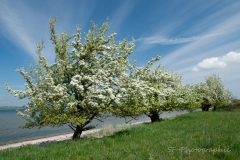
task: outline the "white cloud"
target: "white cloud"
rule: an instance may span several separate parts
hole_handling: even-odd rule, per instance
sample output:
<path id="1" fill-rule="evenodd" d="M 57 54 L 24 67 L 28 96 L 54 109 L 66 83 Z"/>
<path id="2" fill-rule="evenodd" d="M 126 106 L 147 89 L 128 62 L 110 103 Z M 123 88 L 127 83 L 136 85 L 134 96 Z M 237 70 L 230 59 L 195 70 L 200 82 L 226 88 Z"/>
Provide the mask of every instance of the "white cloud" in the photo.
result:
<path id="1" fill-rule="evenodd" d="M 193 66 L 190 66 L 185 68 L 179 69 L 178 72 L 179 73 L 182 75 L 183 75 L 183 79 L 182 83 L 185 85 L 186 84 L 195 84 L 206 81 L 205 80 L 205 77 L 212 75 L 212 74 L 216 74 L 221 77 L 223 83 L 226 88 L 235 96 L 239 98 L 240 98 L 239 82 L 240 76 L 238 73 L 240 69 L 240 65 L 239 65 L 235 63 L 235 65 L 231 65 L 229 64 L 226 68 L 222 69 L 208 69 L 200 70 L 197 72 L 193 72 L 189 70 L 196 68 Z M 196 67 L 198 70 L 199 68 Z"/>
<path id="2" fill-rule="evenodd" d="M 170 45 L 184 43 L 195 41 L 206 38 L 214 36 L 217 36 L 215 35 L 203 35 L 201 36 L 196 36 L 184 38 L 166 38 L 159 36 L 158 38 L 157 36 L 145 38 L 141 38 L 136 40 L 137 41 L 142 41 L 146 44 L 155 44 Z"/>
<path id="3" fill-rule="evenodd" d="M 224 68 L 228 65 L 226 63 L 221 61 L 218 57 L 214 57 L 212 58 L 205 59 L 201 62 L 199 62 L 197 66 L 200 68 Z"/>
<path id="4" fill-rule="evenodd" d="M 240 62 L 240 53 L 237 53 L 232 51 L 230 52 L 224 56 L 222 58 L 223 61 L 228 62 Z"/>
<path id="5" fill-rule="evenodd" d="M 197 72 L 197 71 L 201 70 L 197 67 L 193 67 L 192 70 L 193 71 Z"/>
<path id="6" fill-rule="evenodd" d="M 161 32 L 162 28 L 160 28 L 158 32 L 151 34 L 153 36 L 143 36 L 137 41 L 140 42 L 137 52 L 145 51 L 153 46 L 165 49 L 164 46 L 156 46 L 157 42 L 156 39 L 150 38 L 158 36 L 159 39 L 164 38 L 170 40 L 164 43 L 169 42 L 169 44 L 173 42 L 183 42 L 182 45 L 174 46 L 173 49 L 162 53 L 166 54 L 162 56 L 161 63 L 167 67 L 173 69 L 177 69 L 191 65 L 195 65 L 202 60 L 211 54 L 211 57 L 218 57 L 232 50 L 239 51 L 239 38 L 238 34 L 234 34 L 239 30 L 240 25 L 240 21 L 238 20 L 240 16 L 240 12 L 234 8 L 234 4 L 231 4 L 231 6 L 227 6 L 215 13 L 199 21 L 194 25 L 180 32 L 178 37 L 184 37 L 184 35 L 194 35 L 188 37 L 188 39 L 181 38 L 177 40 L 171 37 L 175 32 L 179 28 L 173 28 L 167 31 L 167 33 Z M 223 16 L 227 13 L 234 10 L 229 16 Z M 171 38 L 161 37 L 158 35 L 166 35 Z M 171 28 L 171 24 L 166 24 L 167 27 Z M 156 63 L 155 67 L 160 63 Z M 149 43 L 154 41 L 155 43 Z M 189 42 L 186 41 L 189 40 Z"/>
<path id="7" fill-rule="evenodd" d="M 35 52 L 36 48 L 35 42 L 29 33 L 28 34 L 29 30 L 27 30 L 26 26 L 23 22 L 22 19 L 17 11 L 9 7 L 11 6 L 7 1 L 3 1 L 1 6 L 0 7 L 0 18 L 4 23 L 3 30 L 5 30 L 6 31 L 2 33 L 9 39 L 20 46 L 32 56 L 35 57 L 37 57 L 36 56 Z"/>
<path id="8" fill-rule="evenodd" d="M 227 63 L 230 62 L 240 62 L 240 53 L 237 53 L 232 51 L 223 56 L 219 58 L 220 57 L 214 57 L 205 59 L 197 64 L 198 65 L 194 67 L 193 66 L 192 71 L 200 71 L 202 69 L 219 68 L 223 68 L 227 67 Z"/>
<path id="9" fill-rule="evenodd" d="M 110 29 L 110 33 L 115 32 L 118 30 L 123 23 L 126 18 L 128 17 L 132 10 L 134 6 L 135 2 L 131 1 L 124 1 L 114 12 L 110 18 L 110 23 L 111 27 Z"/>
<path id="10" fill-rule="evenodd" d="M 135 41 L 139 42 L 142 42 L 146 44 L 155 44 L 170 45 L 184 43 L 200 40 L 207 38 L 218 36 L 225 34 L 227 34 L 238 31 L 240 29 L 238 28 L 239 29 L 235 29 L 224 31 L 226 32 L 221 32 L 213 34 L 205 35 L 195 36 L 183 38 L 166 38 L 162 36 L 155 36 L 144 38 L 140 38 Z"/>

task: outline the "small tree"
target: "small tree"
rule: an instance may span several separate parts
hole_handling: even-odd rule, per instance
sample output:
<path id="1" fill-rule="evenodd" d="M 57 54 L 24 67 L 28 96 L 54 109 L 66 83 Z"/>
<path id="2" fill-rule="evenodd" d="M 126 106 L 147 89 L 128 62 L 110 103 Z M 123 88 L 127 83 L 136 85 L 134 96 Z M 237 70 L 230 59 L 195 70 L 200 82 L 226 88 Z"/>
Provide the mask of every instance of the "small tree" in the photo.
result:
<path id="1" fill-rule="evenodd" d="M 150 118 L 152 122 L 161 121 L 159 114 L 163 111 L 170 111 L 176 109 L 192 109 L 197 106 L 197 102 L 195 94 L 191 93 L 192 89 L 191 87 L 181 85 L 181 77 L 174 72 L 169 71 L 163 68 L 159 65 L 155 70 L 151 70 L 153 63 L 159 60 L 161 58 L 158 56 L 150 61 L 146 66 L 137 68 L 134 65 L 130 76 L 142 81 L 148 85 L 145 87 L 141 87 L 142 91 L 146 96 L 144 103 L 145 107 L 141 111 Z"/>
<path id="2" fill-rule="evenodd" d="M 136 61 L 134 61 L 133 65 L 130 65 L 130 74 L 124 74 L 126 75 L 121 77 L 121 87 L 124 88 L 124 94 L 122 94 L 117 109 L 113 110 L 112 114 L 118 117 L 129 118 L 133 118 L 128 121 L 128 122 L 134 119 L 136 119 L 148 111 L 149 103 L 148 95 L 157 91 L 150 84 L 149 86 L 149 82 L 139 78 L 138 74 L 139 74 L 141 72 L 136 70 Z M 157 57 L 152 60 L 152 62 L 157 60 L 161 57 Z M 139 73 L 137 73 L 135 72 L 139 72 Z"/>
<path id="3" fill-rule="evenodd" d="M 231 102 L 227 107 L 226 105 L 226 109 L 230 109 L 228 110 L 235 109 L 240 109 L 240 99 L 239 99 L 232 97 Z"/>
<path id="4" fill-rule="evenodd" d="M 147 95 L 148 103 L 148 110 L 144 113 L 150 118 L 152 122 L 160 121 L 161 120 L 159 116 L 160 115 L 162 111 L 170 111 L 179 106 L 177 98 L 178 100 L 177 92 L 181 82 L 181 77 L 176 74 L 176 73 L 168 71 L 164 69 L 160 69 L 160 65 L 152 72 L 149 70 L 143 74 L 141 74 L 143 79 L 147 81 L 151 87 L 153 87 L 155 90 Z"/>
<path id="5" fill-rule="evenodd" d="M 214 100 L 212 106 L 213 104 L 213 110 L 216 110 L 217 107 L 221 107 L 230 104 L 231 97 L 231 93 L 227 90 L 226 91 L 225 87 L 222 82 L 221 78 L 215 74 L 212 75 L 206 78 L 206 83 L 208 86 L 212 95 L 213 99 Z"/>
<path id="6" fill-rule="evenodd" d="M 203 99 L 202 100 L 202 102 L 201 107 L 203 111 L 208 111 L 211 106 L 212 105 L 214 100 L 213 101 L 212 93 L 210 91 L 209 87 L 206 83 L 202 83 L 202 82 L 200 83 L 195 85 L 195 88 L 198 94 L 199 94 L 199 98 Z"/>
<path id="7" fill-rule="evenodd" d="M 208 111 L 211 106 L 213 106 L 213 110 L 216 110 L 217 107 L 220 107 L 225 106 L 229 104 L 231 99 L 231 93 L 227 90 L 225 89 L 224 85 L 223 85 L 220 77 L 215 74 L 212 75 L 207 77 L 206 78 L 206 82 L 204 83 L 200 83 L 195 86 L 197 91 L 201 97 L 203 102 L 202 103 L 202 110 L 204 111 Z"/>
<path id="8" fill-rule="evenodd" d="M 195 88 L 195 86 L 191 85 L 187 84 L 189 85 L 181 86 L 177 89 L 178 104 L 181 106 L 176 107 L 180 109 L 185 109 L 190 111 L 191 112 L 195 109 L 200 107 L 202 103 L 201 94 L 200 96 Z"/>
<path id="9" fill-rule="evenodd" d="M 38 60 L 35 66 L 31 65 L 29 73 L 22 68 L 18 70 L 25 80 L 25 91 L 13 90 L 6 84 L 7 90 L 15 96 L 21 99 L 25 98 L 29 98 L 30 102 L 24 106 L 25 110 L 23 113 L 18 110 L 18 114 L 28 121 L 24 127 L 31 128 L 35 126 L 41 127 L 46 126 L 60 126 L 67 123 L 74 131 L 73 139 L 79 138 L 83 130 L 88 129 L 88 124 L 94 119 L 100 119 L 104 115 L 116 109 L 120 104 L 119 102 L 125 90 L 127 90 L 121 81 L 121 77 L 126 77 L 125 73 L 129 65 L 128 58 L 134 47 L 134 41 L 128 43 L 126 39 L 116 44 L 114 40 L 115 33 L 111 34 L 106 40 L 105 35 L 110 26 L 105 22 L 99 30 L 92 21 L 91 28 L 84 36 L 84 43 L 81 42 L 81 29 L 77 25 L 77 33 L 73 35 L 74 40 L 70 42 L 71 38 L 69 34 L 62 33 L 58 35 L 55 28 L 56 18 L 50 21 L 50 30 L 51 38 L 55 51 L 55 63 L 49 65 L 44 57 L 41 53 L 43 48 L 43 42 L 37 45 Z M 129 97 L 128 103 L 132 100 Z M 120 101 L 124 102 L 124 98 Z"/>

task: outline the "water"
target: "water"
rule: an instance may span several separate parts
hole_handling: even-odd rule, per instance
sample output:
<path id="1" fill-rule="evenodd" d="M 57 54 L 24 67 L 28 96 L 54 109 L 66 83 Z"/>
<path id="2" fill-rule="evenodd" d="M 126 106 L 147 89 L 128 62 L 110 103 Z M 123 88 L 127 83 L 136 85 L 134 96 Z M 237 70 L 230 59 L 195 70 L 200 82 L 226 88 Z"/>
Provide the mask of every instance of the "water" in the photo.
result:
<path id="1" fill-rule="evenodd" d="M 17 115 L 15 110 L 0 110 L 0 145 L 21 141 L 39 138 L 41 137 L 45 137 L 58 134 L 62 134 L 71 132 L 71 128 L 70 130 L 68 126 L 65 126 L 58 128 L 44 127 L 40 129 L 36 128 L 29 129 L 25 129 L 19 128 L 19 126 L 23 126 L 25 124 L 25 120 L 19 116 Z"/>
<path id="2" fill-rule="evenodd" d="M 69 133 L 73 133 L 73 131 L 66 125 L 63 126 L 58 128 L 56 126 L 55 128 L 49 127 L 44 127 L 40 129 L 38 128 L 27 129 L 19 128 L 19 126 L 23 126 L 25 124 L 25 120 L 16 114 L 16 113 L 15 109 L 11 109 L 7 108 L 8 109 L 0 109 L 0 145 L 1 145 L 18 142 L 28 140 L 46 137 L 63 134 Z M 108 124 L 116 125 L 119 124 L 123 124 L 125 123 L 125 119 L 123 118 L 109 117 L 102 122 L 95 120 L 90 124 L 96 126 L 96 128 L 100 128 L 105 125 Z M 170 112 L 163 112 L 160 117 L 163 118 L 177 115 L 185 113 L 187 113 L 187 111 L 174 111 Z M 142 121 L 146 121 L 150 120 L 150 118 L 145 116 L 138 118 L 138 120 L 133 120 L 129 123 Z"/>

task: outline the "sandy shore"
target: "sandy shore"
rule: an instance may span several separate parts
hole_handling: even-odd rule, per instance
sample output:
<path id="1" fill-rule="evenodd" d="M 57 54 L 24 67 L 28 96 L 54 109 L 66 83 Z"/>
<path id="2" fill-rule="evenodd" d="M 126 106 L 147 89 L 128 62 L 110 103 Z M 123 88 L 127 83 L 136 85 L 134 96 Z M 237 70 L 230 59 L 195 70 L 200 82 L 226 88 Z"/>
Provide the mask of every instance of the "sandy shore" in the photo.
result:
<path id="1" fill-rule="evenodd" d="M 6 149 L 20 147 L 26 145 L 33 145 L 37 144 L 38 145 L 42 143 L 44 147 L 44 143 L 55 142 L 67 140 L 70 140 L 72 137 L 73 133 L 69 133 L 67 134 L 66 134 L 54 136 L 43 138 L 32 140 L 31 140 L 20 142 L 9 144 L 4 145 L 0 146 L 0 150 L 4 150 Z M 93 129 L 82 132 L 81 137 L 83 137 L 87 135 L 95 132 L 99 132 L 102 128 L 98 128 L 100 129 Z M 151 121 L 140 121 L 142 122 L 138 122 L 126 124 L 121 124 L 117 126 L 126 126 L 137 125 L 145 123 L 149 123 Z M 174 117 L 178 115 L 178 114 L 174 116 L 168 116 L 164 118 L 167 118 Z M 193 112 L 200 111 L 201 111 L 201 109 L 197 109 Z"/>
<path id="2" fill-rule="evenodd" d="M 32 140 L 31 140 L 20 142 L 9 144 L 4 145 L 0 146 L 0 150 L 3 150 L 11 148 L 15 148 L 27 145 L 33 145 L 37 144 L 37 145 L 42 143 L 42 144 L 50 142 L 57 142 L 61 141 L 70 140 L 72 137 L 73 133 L 70 133 L 66 134 L 54 136 L 43 138 Z M 100 131 L 103 128 L 98 128 L 100 129 L 93 129 L 85 131 L 82 132 L 81 137 L 84 137 L 85 135 Z M 141 121 L 143 122 L 137 122 L 135 123 L 123 124 L 127 126 L 134 125 L 138 125 L 143 123 L 147 123 L 151 121 Z"/>
<path id="3" fill-rule="evenodd" d="M 29 140 L 21 142 L 20 142 L 9 144 L 4 145 L 0 146 L 0 150 L 4 150 L 9 148 L 13 148 L 20 147 L 26 145 L 31 145 L 38 144 L 46 142 L 56 142 L 60 141 L 69 140 L 72 138 L 73 133 L 70 133 L 66 134 L 54 136 L 43 138 L 41 138 L 33 140 Z M 92 130 L 84 131 L 81 136 L 82 137 L 87 134 L 99 131 L 101 129 L 94 129 Z"/>

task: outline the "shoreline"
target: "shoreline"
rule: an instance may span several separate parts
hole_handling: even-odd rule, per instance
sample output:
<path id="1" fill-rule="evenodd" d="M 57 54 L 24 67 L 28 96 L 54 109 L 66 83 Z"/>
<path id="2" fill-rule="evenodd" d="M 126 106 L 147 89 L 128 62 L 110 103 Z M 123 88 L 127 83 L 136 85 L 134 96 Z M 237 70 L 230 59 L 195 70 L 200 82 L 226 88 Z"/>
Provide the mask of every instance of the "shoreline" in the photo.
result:
<path id="1" fill-rule="evenodd" d="M 54 142 L 58 142 L 67 140 L 71 140 L 73 133 L 73 132 L 71 133 L 63 134 L 46 137 L 23 141 L 17 142 L 1 145 L 0 146 L 0 151 L 12 148 L 15 148 L 27 145 L 39 145 L 42 143 L 43 145 L 49 143 Z M 103 127 L 95 129 L 92 129 L 85 131 L 82 132 L 81 137 L 82 138 L 87 135 L 90 134 L 101 131 L 104 127 L 103 125 Z M 126 124 L 119 124 L 113 126 L 125 126 L 140 125 L 142 124 L 152 122 L 149 120 L 144 120 L 146 121 L 134 122 Z M 177 115 L 171 115 L 164 117 L 163 118 L 163 119 L 168 118 L 173 118 L 179 115 L 180 114 L 175 114 Z M 195 109 L 193 112 L 201 111 L 201 109 Z M 190 113 L 188 112 L 184 113 L 181 114 L 183 114 Z"/>
<path id="2" fill-rule="evenodd" d="M 13 143 L 2 145 L 0 147 L 0 151 L 1 151 L 12 148 L 16 148 L 28 145 L 37 145 L 47 143 L 55 142 L 59 142 L 67 140 L 71 140 L 72 138 L 73 133 L 66 133 L 68 134 L 64 134 L 47 137 L 34 139 L 33 140 L 29 140 Z M 104 128 L 102 127 L 103 128 L 93 129 L 85 131 L 82 132 L 81 137 L 82 138 L 88 134 L 90 134 L 101 131 Z M 124 126 L 139 125 L 144 123 L 148 123 L 151 121 L 140 121 L 142 122 L 137 122 L 126 124 L 120 124 L 115 126 Z"/>

